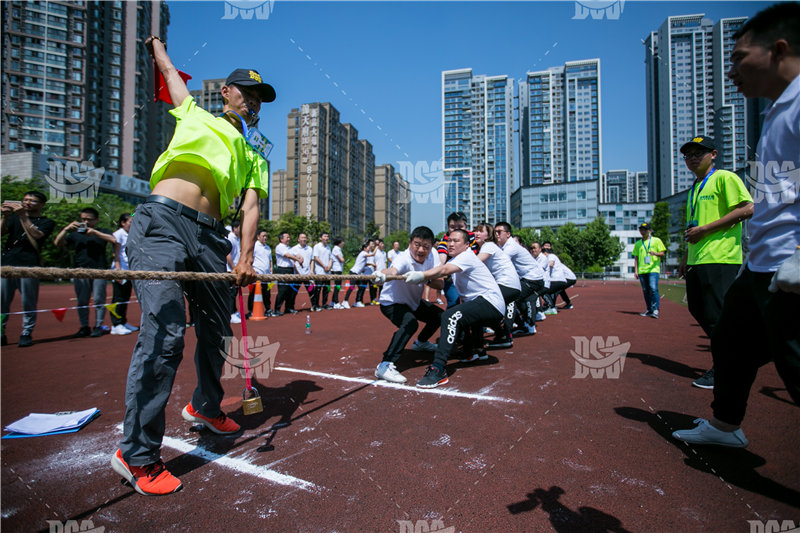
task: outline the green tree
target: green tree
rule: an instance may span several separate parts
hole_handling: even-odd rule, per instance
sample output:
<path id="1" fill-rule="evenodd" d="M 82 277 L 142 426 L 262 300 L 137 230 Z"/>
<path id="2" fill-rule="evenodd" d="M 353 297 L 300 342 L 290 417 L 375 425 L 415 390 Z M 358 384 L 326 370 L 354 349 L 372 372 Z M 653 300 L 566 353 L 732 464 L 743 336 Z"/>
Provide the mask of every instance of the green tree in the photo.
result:
<path id="1" fill-rule="evenodd" d="M 581 232 L 579 241 L 581 250 L 585 253 L 582 262 L 578 262 L 576 266 L 581 270 L 591 271 L 590 267 L 595 267 L 605 268 L 610 266 L 617 261 L 624 248 L 623 244 L 618 237 L 612 236 L 603 216 L 598 216 L 586 226 L 585 230 Z"/>
<path id="2" fill-rule="evenodd" d="M 670 243 L 670 234 L 669 232 L 671 215 L 668 202 L 657 202 L 654 207 L 654 212 L 651 222 L 651 226 L 653 230 L 653 234 L 661 240 L 668 250 Z"/>
<path id="3" fill-rule="evenodd" d="M 545 242 L 550 242 L 555 247 L 558 240 L 558 236 L 556 232 L 549 226 L 545 226 L 539 231 L 538 240 L 541 244 Z M 559 253 L 558 252 L 554 250 L 555 253 Z"/>
<path id="4" fill-rule="evenodd" d="M 574 270 L 579 259 L 581 259 L 580 232 L 579 228 L 574 223 L 570 222 L 559 228 L 557 236 L 557 243 L 553 242 L 554 251 L 565 265 L 571 269 Z"/>
<path id="5" fill-rule="evenodd" d="M 386 251 L 391 250 L 393 241 L 398 241 L 400 244 L 400 250 L 404 249 L 408 246 L 410 239 L 410 232 L 403 230 L 396 230 L 385 237 L 386 247 Z"/>
<path id="6" fill-rule="evenodd" d="M 534 228 L 526 227 L 521 227 L 513 230 L 513 234 L 519 236 L 522 246 L 526 247 L 536 240 L 537 233 Z"/>

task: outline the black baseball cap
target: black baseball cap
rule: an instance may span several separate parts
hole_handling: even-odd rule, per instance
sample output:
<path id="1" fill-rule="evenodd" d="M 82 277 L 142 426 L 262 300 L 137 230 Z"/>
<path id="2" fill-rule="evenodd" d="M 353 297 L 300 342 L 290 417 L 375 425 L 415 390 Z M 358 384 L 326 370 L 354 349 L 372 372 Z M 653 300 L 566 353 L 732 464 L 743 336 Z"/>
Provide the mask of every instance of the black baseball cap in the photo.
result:
<path id="1" fill-rule="evenodd" d="M 642 223 L 639 227 L 638 229 L 640 230 L 644 229 L 647 230 L 651 230 L 651 227 L 649 223 Z"/>
<path id="2" fill-rule="evenodd" d="M 273 102 L 276 97 L 275 89 L 270 85 L 262 81 L 262 77 L 256 70 L 250 69 L 236 69 L 227 78 L 225 84 L 228 85 L 234 84 L 247 87 L 256 87 L 263 103 Z"/>
<path id="3" fill-rule="evenodd" d="M 713 138 L 706 136 L 698 135 L 690 141 L 686 143 L 680 148 L 680 153 L 685 154 L 688 147 L 695 145 L 702 147 L 710 151 L 716 150 Z"/>

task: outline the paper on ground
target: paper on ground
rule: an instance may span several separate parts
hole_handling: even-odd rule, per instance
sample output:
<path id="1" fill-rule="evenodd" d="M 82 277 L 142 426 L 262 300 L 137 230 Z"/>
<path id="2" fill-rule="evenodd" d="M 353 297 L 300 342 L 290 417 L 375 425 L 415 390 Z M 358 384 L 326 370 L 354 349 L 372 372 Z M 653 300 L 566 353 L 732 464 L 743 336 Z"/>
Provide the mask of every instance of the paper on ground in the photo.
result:
<path id="1" fill-rule="evenodd" d="M 86 410 L 73 412 L 68 412 L 61 414 L 54 414 L 32 413 L 21 419 L 6 426 L 6 430 L 18 433 L 31 434 L 39 434 L 78 428 L 85 424 L 98 412 L 98 408 L 91 408 Z"/>

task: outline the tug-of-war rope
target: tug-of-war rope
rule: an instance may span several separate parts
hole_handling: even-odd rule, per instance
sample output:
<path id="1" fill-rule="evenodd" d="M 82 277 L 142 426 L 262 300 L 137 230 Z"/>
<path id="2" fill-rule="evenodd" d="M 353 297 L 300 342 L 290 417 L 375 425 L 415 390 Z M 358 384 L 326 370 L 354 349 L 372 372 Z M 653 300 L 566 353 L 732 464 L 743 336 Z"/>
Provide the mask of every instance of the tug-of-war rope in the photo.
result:
<path id="1" fill-rule="evenodd" d="M 69 279 L 141 280 L 213 281 L 222 281 L 234 284 L 237 276 L 232 273 L 216 273 L 153 271 L 112 270 L 76 268 L 34 267 L 22 267 L 2 266 L 0 270 L 0 278 L 29 278 L 50 280 Z M 331 275 L 309 274 L 305 275 L 297 274 L 261 274 L 256 276 L 256 281 L 269 282 L 301 282 L 305 281 L 322 282 L 330 281 L 371 282 L 375 281 L 375 275 Z M 399 280 L 404 280 L 404 276 L 386 276 L 386 281 Z"/>

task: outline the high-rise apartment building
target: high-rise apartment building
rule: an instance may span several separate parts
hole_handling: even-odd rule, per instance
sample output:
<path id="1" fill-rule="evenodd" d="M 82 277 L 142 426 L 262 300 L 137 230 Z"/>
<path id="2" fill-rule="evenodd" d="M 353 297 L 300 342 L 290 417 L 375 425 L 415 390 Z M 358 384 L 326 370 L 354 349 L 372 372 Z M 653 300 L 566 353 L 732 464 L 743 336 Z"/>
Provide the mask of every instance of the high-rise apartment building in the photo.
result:
<path id="1" fill-rule="evenodd" d="M 375 167 L 375 205 L 374 222 L 380 227 L 380 235 L 384 236 L 399 230 L 410 231 L 410 187 L 408 182 L 397 172 L 391 164 L 383 164 Z"/>
<path id="2" fill-rule="evenodd" d="M 679 150 L 681 145 L 697 135 L 708 135 L 715 139 L 719 153 L 715 164 L 720 168 L 736 171 L 743 169 L 757 142 L 758 135 L 757 120 L 746 101 L 726 75 L 730 65 L 729 59 L 734 43 L 733 34 L 747 21 L 746 17 L 722 19 L 715 23 L 701 14 L 668 17 L 658 30 L 651 32 L 645 39 L 648 169 L 652 199 L 656 200 L 672 195 L 689 187 L 696 177 L 686 168 Z"/>
<path id="3" fill-rule="evenodd" d="M 329 103 L 310 103 L 291 110 L 288 117 L 287 168 L 273 173 L 272 197 L 272 218 L 278 220 L 282 214 L 289 212 L 329 222 L 333 233 L 348 231 L 364 234 L 368 222 L 373 221 L 375 206 L 375 160 L 371 145 L 367 140 L 359 139 L 357 129 L 350 124 L 342 124 L 339 119 L 339 111 Z"/>
<path id="4" fill-rule="evenodd" d="M 649 201 L 648 182 L 647 172 L 631 172 L 627 170 L 609 170 L 601 175 L 600 184 L 600 203 L 640 203 Z"/>
<path id="5" fill-rule="evenodd" d="M 600 59 L 567 62 L 562 66 L 536 72 L 528 72 L 525 78 L 519 82 L 520 147 L 521 158 L 520 165 L 521 186 L 527 186 L 599 179 L 602 167 L 601 103 L 600 80 Z"/>
<path id="6" fill-rule="evenodd" d="M 165 39 L 169 16 L 166 3 L 158 1 L 134 2 L 75 2 L 38 0 L 29 2 L 2 2 L 3 46 L 3 115 L 0 143 L 3 152 L 35 151 L 78 161 L 90 161 L 97 167 L 129 176 L 148 178 L 153 164 L 168 142 L 166 103 L 152 103 L 153 73 L 150 59 L 142 40 L 147 35 L 159 35 Z"/>
<path id="7" fill-rule="evenodd" d="M 221 93 L 221 89 L 225 84 L 226 78 L 220 78 L 218 79 L 208 79 L 202 81 L 202 89 L 189 91 L 196 103 L 205 110 L 216 116 L 220 115 L 223 111 L 224 103 Z"/>
<path id="8" fill-rule="evenodd" d="M 514 119 L 513 80 L 504 75 L 500 76 L 473 75 L 471 69 L 450 70 L 442 72 L 443 134 L 444 214 L 460 210 L 468 216 L 470 225 L 485 222 L 494 223 L 508 219 L 510 192 L 515 185 L 513 127 Z"/>

